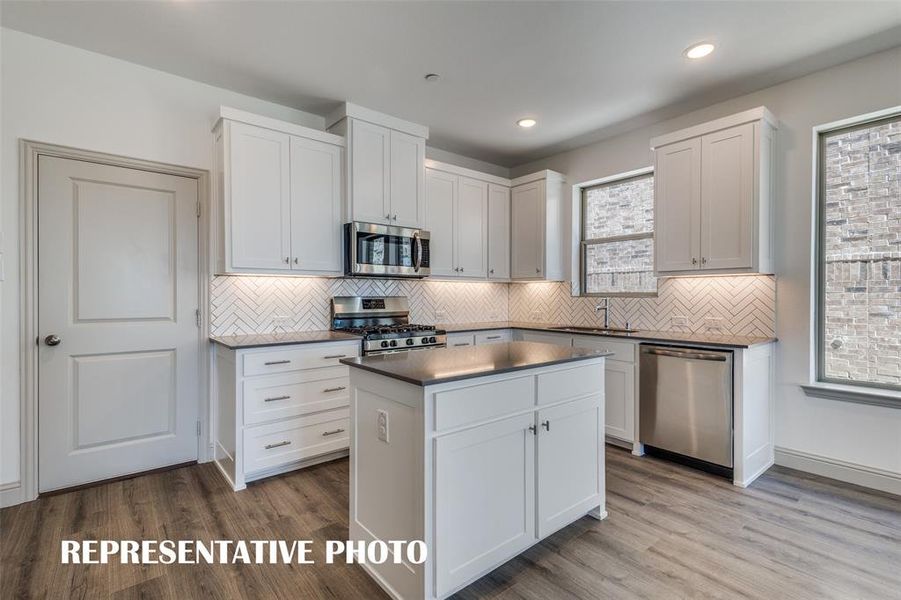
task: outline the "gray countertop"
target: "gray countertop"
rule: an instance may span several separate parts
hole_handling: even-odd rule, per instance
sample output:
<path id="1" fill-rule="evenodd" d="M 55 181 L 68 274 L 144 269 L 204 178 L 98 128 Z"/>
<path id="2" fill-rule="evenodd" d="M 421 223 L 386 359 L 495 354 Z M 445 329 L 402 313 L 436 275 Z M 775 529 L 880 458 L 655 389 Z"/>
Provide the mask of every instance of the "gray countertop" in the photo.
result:
<path id="1" fill-rule="evenodd" d="M 577 335 L 587 335 L 600 337 L 619 338 L 653 342 L 671 342 L 733 348 L 748 348 L 755 345 L 772 343 L 778 340 L 774 337 L 729 335 L 685 332 L 642 330 L 633 333 L 613 332 L 591 332 L 559 329 L 567 325 L 561 324 L 507 321 L 489 322 L 454 324 L 442 324 L 437 326 L 450 333 L 504 329 L 520 329 Z"/>
<path id="2" fill-rule="evenodd" d="M 327 342 L 355 340 L 359 341 L 362 337 L 344 333 L 326 330 L 311 331 L 226 336 L 210 336 L 211 341 L 231 349 L 241 349 L 272 346 Z"/>
<path id="3" fill-rule="evenodd" d="M 341 359 L 344 364 L 417 385 L 424 386 L 552 365 L 608 356 L 612 353 L 580 348 L 570 348 L 531 342 L 511 342 L 458 348 L 446 348 Z"/>

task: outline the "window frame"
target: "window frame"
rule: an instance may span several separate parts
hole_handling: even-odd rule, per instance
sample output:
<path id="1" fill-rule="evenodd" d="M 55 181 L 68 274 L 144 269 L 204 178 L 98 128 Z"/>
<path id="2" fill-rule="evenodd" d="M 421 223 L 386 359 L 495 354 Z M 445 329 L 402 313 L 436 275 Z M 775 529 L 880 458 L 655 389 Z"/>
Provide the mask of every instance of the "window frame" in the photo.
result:
<path id="1" fill-rule="evenodd" d="M 579 259 L 579 297 L 629 297 L 638 298 L 659 297 L 659 277 L 658 281 L 658 289 L 653 292 L 587 292 L 587 285 L 586 258 L 588 245 L 645 239 L 652 239 L 652 254 L 654 250 L 656 227 L 656 218 L 654 224 L 654 229 L 650 232 L 586 239 L 587 192 L 592 189 L 656 175 L 652 166 L 622 173 L 596 180 L 582 183 L 576 186 L 579 197 L 579 243 L 578 247 Z"/>
<path id="2" fill-rule="evenodd" d="M 893 394 L 901 391 L 901 385 L 886 383 L 835 378 L 826 376 L 825 304 L 826 288 L 825 272 L 826 268 L 826 192 L 825 178 L 826 137 L 837 132 L 845 133 L 867 128 L 884 123 L 901 121 L 901 106 L 814 128 L 814 195 L 813 217 L 815 225 L 814 239 L 812 291 L 813 299 L 813 374 L 812 378 L 815 384 L 853 388 L 864 388 L 875 391 L 883 391 Z"/>

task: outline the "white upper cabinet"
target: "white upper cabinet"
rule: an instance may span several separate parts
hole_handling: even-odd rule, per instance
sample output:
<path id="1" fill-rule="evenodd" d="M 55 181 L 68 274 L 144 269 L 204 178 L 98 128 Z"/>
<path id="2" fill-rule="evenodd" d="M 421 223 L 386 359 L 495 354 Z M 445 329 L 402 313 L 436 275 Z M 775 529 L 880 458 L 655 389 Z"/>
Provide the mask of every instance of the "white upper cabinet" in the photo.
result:
<path id="1" fill-rule="evenodd" d="M 336 275 L 342 272 L 341 245 L 343 158 L 343 139 L 331 134 L 223 107 L 222 116 L 214 130 L 216 160 L 214 181 L 216 202 L 215 235 L 217 247 L 216 272 L 224 273 L 320 274 Z"/>
<path id="2" fill-rule="evenodd" d="M 351 121 L 348 135 L 349 147 L 349 198 L 350 212 L 353 221 L 374 222 L 381 223 L 390 221 L 390 179 L 389 174 L 390 132 L 387 128 L 362 121 Z"/>
<path id="3" fill-rule="evenodd" d="M 483 278 L 488 276 L 488 251 L 488 183 L 476 180 L 460 177 L 455 223 L 457 266 L 460 276 Z"/>
<path id="4" fill-rule="evenodd" d="M 313 272 L 331 272 L 340 271 L 342 267 L 341 256 L 342 230 L 341 217 L 343 148 L 315 140 L 291 136 L 291 243 L 292 269 Z"/>
<path id="5" fill-rule="evenodd" d="M 224 185 L 226 192 L 226 209 L 230 222 L 228 252 L 232 269 L 279 271 L 290 270 L 290 135 L 241 123 L 230 123 L 225 135 L 228 144 Z"/>
<path id="6" fill-rule="evenodd" d="M 429 160 L 426 172 L 426 227 L 430 232 L 431 276 L 477 279 L 499 279 L 508 277 L 505 258 L 497 260 L 503 266 L 500 273 L 491 274 L 489 268 L 489 254 L 492 244 L 509 246 L 508 222 L 509 188 L 506 179 L 435 161 Z M 493 188 L 496 203 L 494 223 L 490 218 L 490 195 Z M 509 250 L 505 249 L 496 251 L 506 257 Z"/>
<path id="7" fill-rule="evenodd" d="M 348 103 L 327 118 L 330 132 L 347 138 L 347 220 L 420 228 L 425 227 L 425 142 L 428 137 L 428 128 Z"/>
<path id="8" fill-rule="evenodd" d="M 426 177 L 427 184 L 426 189 L 426 229 L 430 231 L 430 267 L 432 276 L 443 277 L 451 277 L 457 274 L 455 265 L 454 247 L 457 239 L 455 225 L 455 203 L 457 195 L 458 176 L 427 168 Z"/>
<path id="9" fill-rule="evenodd" d="M 653 139 L 651 143 L 655 153 L 655 271 L 660 275 L 774 273 L 774 262 L 771 214 L 773 198 L 772 168 L 776 119 L 765 107 L 751 110 Z"/>
<path id="10" fill-rule="evenodd" d="M 488 184 L 488 279 L 505 280 L 510 279 L 510 189 L 506 186 L 495 184 Z"/>
<path id="11" fill-rule="evenodd" d="M 564 228 L 563 201 L 562 202 L 564 180 L 561 174 L 551 171 L 544 171 L 512 180 L 511 215 L 511 279 L 560 281 L 566 279 L 564 244 L 566 239 Z"/>
<path id="12" fill-rule="evenodd" d="M 392 224 L 412 228 L 422 227 L 424 223 L 424 181 L 425 139 L 393 130 L 390 133 L 390 211 Z"/>

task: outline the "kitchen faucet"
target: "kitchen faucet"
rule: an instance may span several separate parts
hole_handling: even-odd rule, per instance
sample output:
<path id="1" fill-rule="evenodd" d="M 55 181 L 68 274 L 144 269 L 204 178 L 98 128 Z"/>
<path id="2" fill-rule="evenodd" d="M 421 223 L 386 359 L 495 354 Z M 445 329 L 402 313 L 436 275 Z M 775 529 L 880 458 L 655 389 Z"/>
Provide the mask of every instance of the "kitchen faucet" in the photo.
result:
<path id="1" fill-rule="evenodd" d="M 604 316 L 603 326 L 605 329 L 609 328 L 609 298 L 606 297 L 602 299 L 602 303 L 598 303 L 595 307 L 596 314 L 603 310 Z"/>

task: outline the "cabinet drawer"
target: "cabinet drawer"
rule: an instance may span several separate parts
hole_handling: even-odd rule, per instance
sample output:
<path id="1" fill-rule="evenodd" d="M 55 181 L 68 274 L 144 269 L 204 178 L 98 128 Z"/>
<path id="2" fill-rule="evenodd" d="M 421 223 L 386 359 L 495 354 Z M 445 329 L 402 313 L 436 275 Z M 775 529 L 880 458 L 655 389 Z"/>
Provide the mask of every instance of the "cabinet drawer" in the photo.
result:
<path id="1" fill-rule="evenodd" d="M 446 345 L 449 348 L 455 347 L 470 346 L 474 345 L 475 341 L 474 333 L 453 333 L 447 335 Z"/>
<path id="2" fill-rule="evenodd" d="M 338 361 L 342 358 L 358 356 L 360 349 L 359 343 L 338 345 L 324 345 L 314 344 L 301 347 L 291 346 L 276 350 L 270 350 L 245 354 L 243 358 L 243 376 L 250 376 L 340 365 Z"/>
<path id="3" fill-rule="evenodd" d="M 526 330 L 521 330 L 517 332 L 517 338 L 523 341 L 552 344 L 565 347 L 572 347 L 572 336 L 568 334 L 545 332 Z"/>
<path id="4" fill-rule="evenodd" d="M 616 341 L 609 338 L 593 336 L 581 336 L 577 335 L 573 337 L 573 346 L 579 348 L 585 348 L 609 351 L 615 353 L 607 359 L 631 363 L 635 363 L 635 352 L 636 344 L 631 342 Z"/>
<path id="5" fill-rule="evenodd" d="M 435 396 L 435 429 L 440 431 L 526 409 L 534 405 L 534 377 L 529 376 L 519 378 L 457 389 L 445 392 L 438 392 Z"/>
<path id="6" fill-rule="evenodd" d="M 572 398 L 577 398 L 592 394 L 603 394 L 604 386 L 604 370 L 602 366 L 591 364 L 553 372 L 537 375 L 538 404 L 542 405 Z"/>
<path id="7" fill-rule="evenodd" d="M 491 331 L 486 331 L 475 334 L 475 344 L 478 345 L 494 343 L 503 343 L 512 341 L 512 330 L 493 330 Z"/>
<path id="8" fill-rule="evenodd" d="M 293 462 L 344 449 L 349 448 L 349 409 L 338 409 L 309 416 L 244 429 L 244 470 L 248 473 L 274 468 Z"/>
<path id="9" fill-rule="evenodd" d="M 288 418 L 325 410 L 346 407 L 349 403 L 349 385 L 348 368 L 342 366 L 278 375 L 258 377 L 247 379 L 243 382 L 244 400 L 244 424 L 247 425 Z"/>

